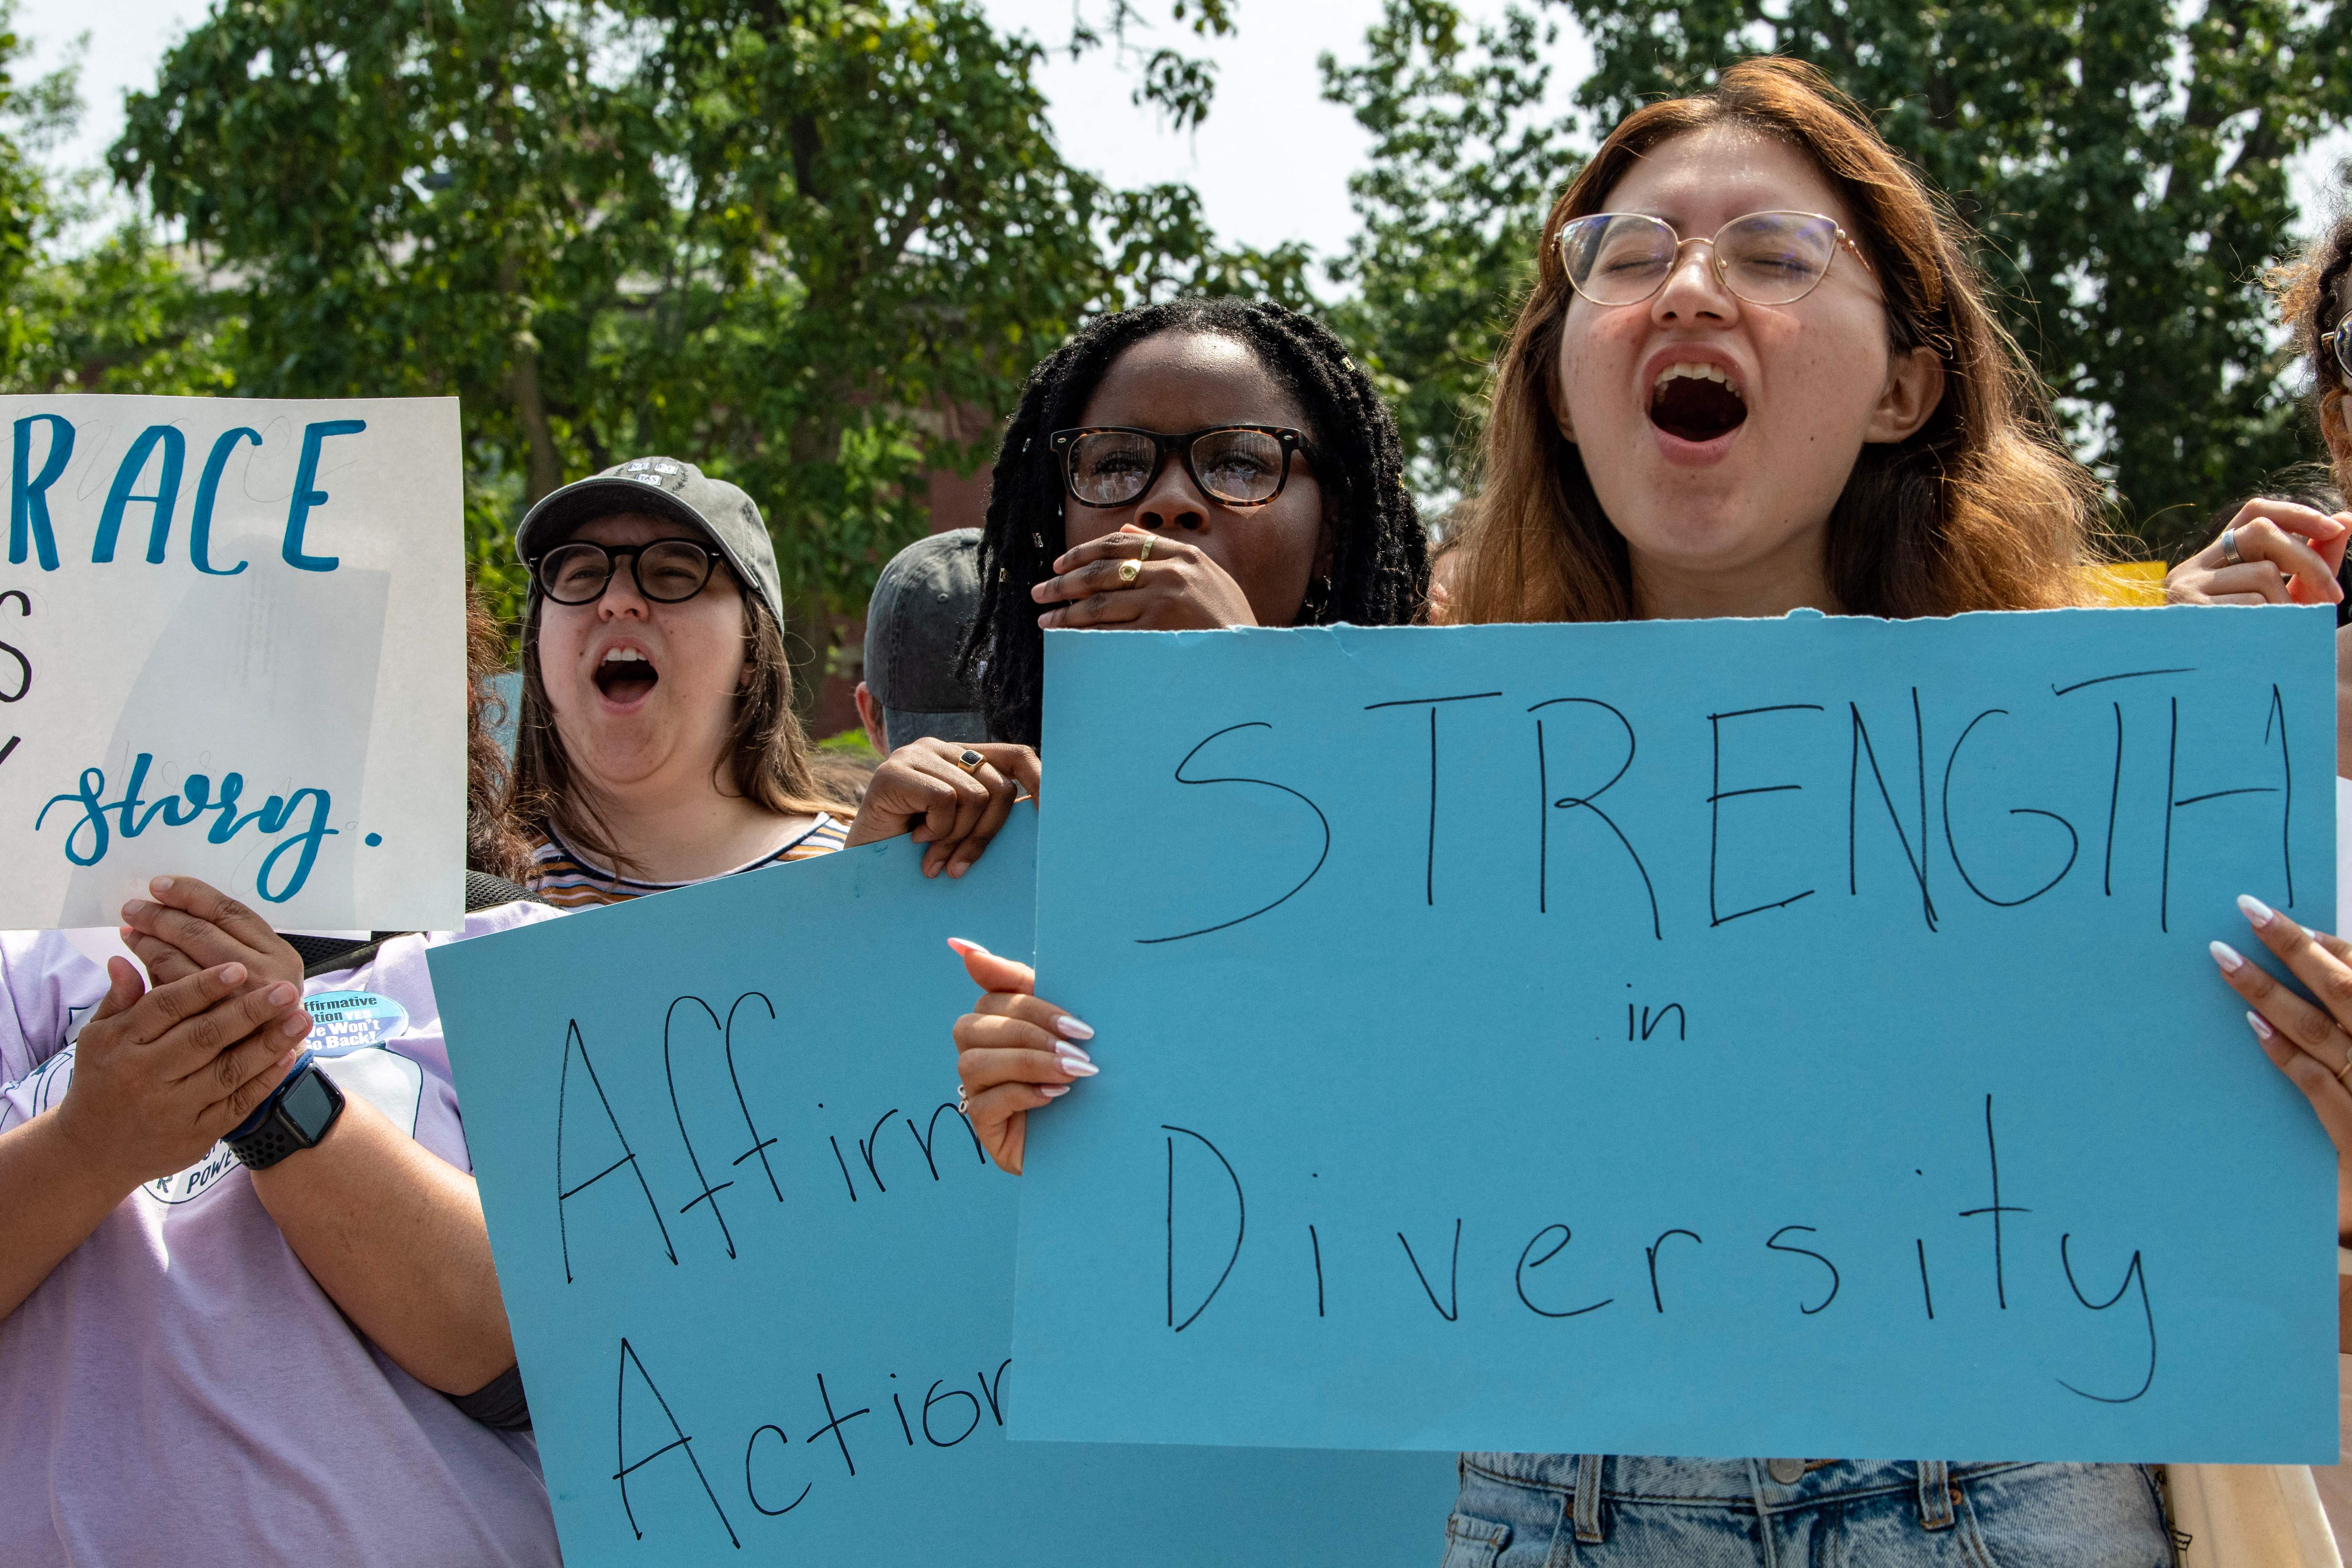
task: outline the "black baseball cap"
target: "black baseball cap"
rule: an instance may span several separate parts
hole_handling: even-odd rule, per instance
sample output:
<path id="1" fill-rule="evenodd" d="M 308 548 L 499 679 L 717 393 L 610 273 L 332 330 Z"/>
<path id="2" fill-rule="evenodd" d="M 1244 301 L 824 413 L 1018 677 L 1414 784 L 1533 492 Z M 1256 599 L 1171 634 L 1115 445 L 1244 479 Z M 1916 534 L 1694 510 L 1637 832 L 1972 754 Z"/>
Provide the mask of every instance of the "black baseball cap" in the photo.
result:
<path id="1" fill-rule="evenodd" d="M 969 743 L 990 739 L 976 695 L 957 672 L 961 650 L 978 609 L 982 588 L 977 562 L 981 530 L 966 528 L 931 535 L 902 550 L 882 569 L 870 599 L 865 632 L 864 680 L 882 710 L 888 741 L 895 748 L 924 736 Z"/>
<path id="2" fill-rule="evenodd" d="M 516 556 L 527 565 L 568 539 L 578 527 L 599 518 L 634 511 L 661 516 L 702 531 L 711 540 L 741 582 L 752 587 L 781 626 L 784 620 L 778 568 L 772 543 L 755 502 L 739 487 L 707 476 L 694 464 L 665 457 L 639 457 L 550 492 L 530 510 L 515 531 Z"/>

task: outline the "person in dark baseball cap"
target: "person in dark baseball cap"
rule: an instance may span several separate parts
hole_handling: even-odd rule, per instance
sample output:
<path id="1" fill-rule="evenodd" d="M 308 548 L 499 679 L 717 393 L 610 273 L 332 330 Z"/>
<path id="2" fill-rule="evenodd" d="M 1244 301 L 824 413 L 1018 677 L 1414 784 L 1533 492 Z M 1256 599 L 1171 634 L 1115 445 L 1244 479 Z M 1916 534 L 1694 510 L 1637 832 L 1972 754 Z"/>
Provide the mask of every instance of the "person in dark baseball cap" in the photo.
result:
<path id="1" fill-rule="evenodd" d="M 888 752 L 893 741 L 929 736 L 947 741 L 977 742 L 989 738 L 976 695 L 959 671 L 961 651 L 982 594 L 977 564 L 980 529 L 966 528 L 931 535 L 907 547 L 883 567 L 869 600 L 864 643 L 864 677 L 856 689 L 856 702 L 869 740 L 877 752 Z"/>
<path id="2" fill-rule="evenodd" d="M 1003 819 L 1022 783 L 1034 789 L 1034 755 L 1019 747 L 985 748 L 918 738 L 877 769 L 861 807 L 831 795 L 810 770 L 810 742 L 794 713 L 777 558 L 759 508 L 742 489 L 672 457 L 640 457 L 553 491 L 531 507 L 516 530 L 517 552 L 532 573 L 522 632 L 522 679 L 514 776 L 517 810 L 531 836 L 533 866 L 524 884 L 541 900 L 565 907 L 607 903 L 910 831 L 932 847 L 924 869 L 961 874 Z"/>

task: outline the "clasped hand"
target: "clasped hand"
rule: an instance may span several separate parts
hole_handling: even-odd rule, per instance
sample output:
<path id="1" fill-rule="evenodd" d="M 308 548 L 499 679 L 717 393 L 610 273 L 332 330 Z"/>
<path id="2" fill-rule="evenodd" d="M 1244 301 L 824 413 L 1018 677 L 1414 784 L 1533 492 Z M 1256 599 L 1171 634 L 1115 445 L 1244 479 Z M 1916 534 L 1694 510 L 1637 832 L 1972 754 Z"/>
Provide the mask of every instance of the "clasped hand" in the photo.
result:
<path id="1" fill-rule="evenodd" d="M 312 1022 L 300 1005 L 301 963 L 292 948 L 250 910 L 194 878 L 158 878 L 150 886 L 153 900 L 126 903 L 121 936 L 149 971 L 152 988 L 122 959 L 109 962 L 110 991 L 78 1037 L 73 1080 L 59 1112 L 61 1131 L 124 1192 L 200 1163 L 217 1139 L 245 1120 L 282 1080 Z"/>

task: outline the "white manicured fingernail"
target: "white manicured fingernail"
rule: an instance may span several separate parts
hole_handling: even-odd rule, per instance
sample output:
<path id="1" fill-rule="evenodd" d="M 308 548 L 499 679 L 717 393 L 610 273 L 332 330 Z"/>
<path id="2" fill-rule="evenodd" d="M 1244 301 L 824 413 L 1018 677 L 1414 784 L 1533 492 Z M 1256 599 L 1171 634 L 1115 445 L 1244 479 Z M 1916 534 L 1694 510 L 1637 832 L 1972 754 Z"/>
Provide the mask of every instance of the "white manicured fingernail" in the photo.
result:
<path id="1" fill-rule="evenodd" d="M 1085 1053 L 1063 1047 L 1055 1052 L 1057 1065 L 1067 1074 L 1075 1078 L 1094 1076 L 1100 1070 Z"/>
<path id="2" fill-rule="evenodd" d="M 2209 950 L 2214 961 L 2225 974 L 2234 973 L 2244 965 L 2245 960 L 2232 948 L 2221 941 L 2214 941 L 2209 943 Z"/>
<path id="3" fill-rule="evenodd" d="M 1095 1037 L 1096 1032 L 1092 1026 L 1071 1016 L 1065 1015 L 1057 1017 L 1055 1022 L 1055 1030 L 1068 1039 L 1080 1041 L 1088 1040 Z"/>
<path id="4" fill-rule="evenodd" d="M 1055 1099 L 1066 1094 L 1072 1086 L 1066 1085 L 1057 1086 L 1040 1086 L 1039 1092 L 1047 1099 Z"/>
<path id="5" fill-rule="evenodd" d="M 988 950 L 977 943 L 965 939 L 950 937 L 947 941 L 947 944 L 961 956 L 993 956 Z"/>
<path id="6" fill-rule="evenodd" d="M 2275 1032 L 2266 1020 L 2254 1012 L 2248 1011 L 2245 1016 L 2251 1028 L 2260 1040 L 2267 1042 L 2274 1037 Z"/>
<path id="7" fill-rule="evenodd" d="M 2241 895 L 2236 900 L 2238 908 L 2249 921 L 2258 929 L 2266 927 L 2275 917 L 2275 913 L 2270 907 L 2250 895 Z"/>

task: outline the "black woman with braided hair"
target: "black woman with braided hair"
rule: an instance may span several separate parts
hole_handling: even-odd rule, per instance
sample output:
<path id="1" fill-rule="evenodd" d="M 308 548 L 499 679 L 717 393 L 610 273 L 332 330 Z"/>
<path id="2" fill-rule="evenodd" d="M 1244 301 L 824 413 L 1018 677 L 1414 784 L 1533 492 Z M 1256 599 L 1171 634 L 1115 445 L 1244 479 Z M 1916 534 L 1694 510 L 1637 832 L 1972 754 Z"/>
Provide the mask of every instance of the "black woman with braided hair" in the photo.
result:
<path id="1" fill-rule="evenodd" d="M 1033 372 L 996 461 L 980 558 L 984 594 L 963 661 L 994 738 L 1036 746 L 1041 728 L 1045 627 L 1204 629 L 1240 626 L 1402 625 L 1422 619 L 1428 583 L 1427 538 L 1403 481 L 1402 449 L 1391 414 L 1337 338 L 1317 323 L 1274 305 L 1192 299 L 1098 319 Z M 987 993 L 954 1028 L 971 1126 L 1007 1170 L 1019 1171 L 1027 1114 L 1096 1070 L 1080 1043 L 1092 1029 L 1034 1001 L 1032 968 L 956 941 L 971 978 Z"/>
<path id="2" fill-rule="evenodd" d="M 997 458 L 980 555 L 983 595 L 963 660 L 995 738 L 1035 745 L 1042 701 L 1044 627 L 1203 629 L 1234 626 L 1400 625 L 1420 619 L 1427 584 L 1426 537 L 1403 481 L 1402 450 L 1391 414 L 1338 339 L 1318 323 L 1277 306 L 1217 299 L 1181 300 L 1099 318 L 1033 370 Z"/>

